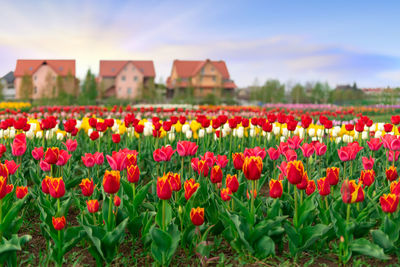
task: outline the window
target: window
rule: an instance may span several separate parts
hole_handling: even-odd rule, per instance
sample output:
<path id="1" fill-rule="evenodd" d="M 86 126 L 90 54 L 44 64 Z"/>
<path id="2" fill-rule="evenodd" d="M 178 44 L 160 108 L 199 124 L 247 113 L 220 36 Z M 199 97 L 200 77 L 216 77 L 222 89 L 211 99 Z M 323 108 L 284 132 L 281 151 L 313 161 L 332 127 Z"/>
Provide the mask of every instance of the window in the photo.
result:
<path id="1" fill-rule="evenodd" d="M 124 69 L 125 72 L 127 70 L 127 66 L 125 66 Z"/>
<path id="2" fill-rule="evenodd" d="M 59 71 L 63 71 L 63 67 L 61 65 L 59 68 Z"/>
<path id="3" fill-rule="evenodd" d="M 132 66 L 132 70 L 135 70 L 135 66 Z"/>
<path id="4" fill-rule="evenodd" d="M 33 67 L 29 67 L 29 70 L 32 71 L 33 69 Z"/>
<path id="5" fill-rule="evenodd" d="M 53 81 L 57 80 L 56 79 L 56 76 L 53 76 Z"/>
<path id="6" fill-rule="evenodd" d="M 129 87 L 128 90 L 128 95 L 131 95 L 132 93 L 132 88 Z"/>
<path id="7" fill-rule="evenodd" d="M 215 68 L 214 70 L 214 67 L 211 67 L 211 72 L 214 72 Z"/>
<path id="8" fill-rule="evenodd" d="M 37 94 L 37 87 L 35 85 L 34 90 L 34 94 Z"/>
<path id="9" fill-rule="evenodd" d="M 205 71 L 204 66 L 201 71 L 201 74 L 204 74 Z"/>
<path id="10" fill-rule="evenodd" d="M 134 76 L 134 81 L 137 81 L 138 79 L 138 77 L 136 76 Z"/>
<path id="11" fill-rule="evenodd" d="M 115 68 L 114 67 L 110 70 L 113 72 L 115 72 Z"/>
<path id="12" fill-rule="evenodd" d="M 35 80 L 37 80 L 37 76 L 35 74 L 34 79 Z"/>
<path id="13" fill-rule="evenodd" d="M 213 76 L 213 81 L 216 82 L 216 78 L 217 77 Z"/>
<path id="14" fill-rule="evenodd" d="M 126 77 L 124 76 L 122 76 L 121 79 L 123 81 L 125 81 Z"/>

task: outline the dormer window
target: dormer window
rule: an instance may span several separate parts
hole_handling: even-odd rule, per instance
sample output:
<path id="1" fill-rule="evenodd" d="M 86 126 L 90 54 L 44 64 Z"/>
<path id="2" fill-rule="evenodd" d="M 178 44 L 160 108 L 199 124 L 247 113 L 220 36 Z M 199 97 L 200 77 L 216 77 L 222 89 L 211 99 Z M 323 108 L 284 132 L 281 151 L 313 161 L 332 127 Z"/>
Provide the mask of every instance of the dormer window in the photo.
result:
<path id="1" fill-rule="evenodd" d="M 29 71 L 33 71 L 33 67 L 29 67 Z"/>
<path id="2" fill-rule="evenodd" d="M 59 69 L 59 71 L 63 71 L 63 67 L 61 66 L 57 69 Z"/>
<path id="3" fill-rule="evenodd" d="M 115 68 L 113 67 L 111 70 L 111 72 L 115 72 Z"/>
<path id="4" fill-rule="evenodd" d="M 121 79 L 123 81 L 125 81 L 126 77 L 124 76 L 122 76 Z"/>

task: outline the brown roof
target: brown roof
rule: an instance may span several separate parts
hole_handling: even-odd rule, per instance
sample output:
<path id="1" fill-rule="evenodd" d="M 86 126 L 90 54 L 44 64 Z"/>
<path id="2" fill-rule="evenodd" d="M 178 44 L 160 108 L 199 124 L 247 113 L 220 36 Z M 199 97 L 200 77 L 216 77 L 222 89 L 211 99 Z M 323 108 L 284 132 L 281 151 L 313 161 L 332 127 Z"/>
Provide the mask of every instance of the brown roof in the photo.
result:
<path id="1" fill-rule="evenodd" d="M 155 71 L 153 61 L 140 61 L 124 60 L 126 61 L 118 60 L 101 60 L 100 63 L 100 67 L 99 76 L 106 77 L 115 77 L 120 71 L 128 62 L 132 62 L 143 74 L 146 77 L 155 77 Z"/>
<path id="2" fill-rule="evenodd" d="M 179 77 L 183 78 L 187 78 L 195 76 L 207 62 L 211 63 L 221 74 L 224 79 L 229 79 L 230 77 L 227 67 L 224 61 L 220 60 L 221 61 L 212 61 L 208 59 L 207 60 L 201 61 L 196 61 L 178 60 L 174 60 L 174 63 L 173 63 L 176 68 L 177 73 Z"/>
<path id="3" fill-rule="evenodd" d="M 49 65 L 58 75 L 62 76 L 66 76 L 69 74 L 75 76 L 75 60 L 17 60 L 16 68 L 14 72 L 14 76 L 16 77 L 26 75 L 31 75 L 36 72 L 37 69 L 42 65 Z"/>

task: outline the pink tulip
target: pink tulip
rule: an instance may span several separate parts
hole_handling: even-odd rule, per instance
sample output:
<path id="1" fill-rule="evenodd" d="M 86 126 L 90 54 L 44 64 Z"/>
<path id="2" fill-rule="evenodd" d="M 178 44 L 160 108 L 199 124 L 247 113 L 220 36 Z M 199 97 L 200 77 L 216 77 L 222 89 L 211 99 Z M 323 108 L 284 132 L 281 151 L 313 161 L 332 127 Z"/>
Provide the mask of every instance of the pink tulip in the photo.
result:
<path id="1" fill-rule="evenodd" d="M 200 156 L 200 159 L 206 162 L 206 164 L 210 169 L 216 162 L 216 157 L 215 157 L 213 152 L 208 152 L 210 151 L 206 152 L 203 156 Z"/>
<path id="2" fill-rule="evenodd" d="M 229 161 L 230 160 L 228 160 L 226 155 L 217 155 L 216 162 L 216 164 L 220 166 L 221 168 L 225 168 L 227 165 Z"/>
<path id="3" fill-rule="evenodd" d="M 393 156 L 395 159 L 395 161 L 399 161 L 398 160 L 400 154 L 400 151 L 387 151 L 386 154 L 387 157 L 389 162 L 392 162 L 393 160 Z"/>
<path id="4" fill-rule="evenodd" d="M 280 153 L 279 149 L 276 149 L 272 147 L 268 149 L 268 153 L 271 160 L 277 160 L 279 158 L 280 154 Z"/>
<path id="5" fill-rule="evenodd" d="M 373 164 L 374 166 L 375 159 L 371 157 L 370 158 L 364 157 L 362 157 L 362 163 L 363 165 L 365 170 L 369 170 L 373 169 Z"/>
<path id="6" fill-rule="evenodd" d="M 297 154 L 295 150 L 292 150 L 291 149 L 287 150 L 284 154 L 284 155 L 286 158 L 286 159 L 288 162 L 297 160 Z"/>
<path id="7" fill-rule="evenodd" d="M 266 156 L 266 153 L 265 148 L 255 147 L 253 148 L 246 148 L 244 152 L 244 156 L 247 157 L 253 156 L 257 157 L 257 156 L 262 158 L 263 160 Z"/>
<path id="8" fill-rule="evenodd" d="M 56 163 L 57 166 L 62 166 L 66 165 L 66 164 L 72 155 L 68 154 L 69 153 L 65 150 L 60 150 L 59 157 L 58 156 L 58 161 Z"/>
<path id="9" fill-rule="evenodd" d="M 126 161 L 126 153 L 120 150 L 120 151 L 117 152 L 115 151 L 112 152 L 112 156 L 108 155 L 106 155 L 107 160 L 112 170 L 116 170 L 121 171 L 125 169 L 126 167 L 127 162 Z"/>
<path id="10" fill-rule="evenodd" d="M 94 155 L 95 160 L 95 164 L 100 165 L 102 165 L 104 162 L 104 156 L 102 152 L 101 153 L 99 152 L 95 152 Z"/>
<path id="11" fill-rule="evenodd" d="M 342 148 L 338 149 L 338 155 L 341 161 L 346 162 L 350 160 L 350 156 L 348 147 L 340 147 Z"/>
<path id="12" fill-rule="evenodd" d="M 300 146 L 300 145 L 303 140 L 304 139 L 300 139 L 299 136 L 293 136 L 292 138 L 288 138 L 287 141 L 288 144 L 291 149 L 296 150 L 301 147 Z"/>
<path id="13" fill-rule="evenodd" d="M 382 141 L 385 148 L 394 151 L 399 151 L 400 149 L 400 141 L 396 136 L 389 134 L 385 134 L 382 138 L 381 136 Z"/>
<path id="14" fill-rule="evenodd" d="M 198 166 L 199 158 L 192 158 L 191 161 L 191 165 L 192 169 L 196 172 L 198 172 Z"/>
<path id="15" fill-rule="evenodd" d="M 14 174 L 17 170 L 19 168 L 20 164 L 17 165 L 14 161 L 15 160 L 7 161 L 9 160 L 5 160 L 5 164 L 10 175 Z"/>
<path id="16" fill-rule="evenodd" d="M 33 152 L 31 152 L 34 159 L 37 160 L 41 160 L 43 158 L 44 154 L 44 152 L 43 147 L 36 147 L 31 151 Z"/>
<path id="17" fill-rule="evenodd" d="M 196 153 L 198 149 L 198 144 L 197 146 L 195 142 L 185 141 L 179 141 L 177 144 L 177 150 L 178 154 L 182 157 L 189 156 L 194 156 Z"/>
<path id="18" fill-rule="evenodd" d="M 325 154 L 327 150 L 327 146 L 325 144 L 318 141 L 314 143 L 315 153 L 319 156 L 321 156 Z"/>
<path id="19" fill-rule="evenodd" d="M 164 147 L 164 146 L 160 148 L 155 150 L 153 153 L 153 157 L 154 161 L 158 162 L 165 161 L 170 161 L 172 156 L 175 152 L 177 150 L 173 150 L 173 148 L 169 145 Z"/>
<path id="20" fill-rule="evenodd" d="M 12 145 L 12 152 L 13 156 L 21 156 L 25 153 L 27 148 L 26 141 L 26 137 L 24 133 L 19 133 L 21 134 L 16 135 Z"/>
<path id="21" fill-rule="evenodd" d="M 302 152 L 304 157 L 307 158 L 311 157 L 314 154 L 315 148 L 312 144 L 304 143 L 300 148 Z"/>
<path id="22" fill-rule="evenodd" d="M 85 153 L 85 156 L 82 156 L 81 158 L 85 166 L 89 168 L 93 167 L 95 164 L 95 159 L 93 155 L 89 153 Z"/>
<path id="23" fill-rule="evenodd" d="M 66 147 L 68 151 L 72 152 L 76 150 L 77 148 L 77 140 L 68 139 L 65 143 L 63 143 Z"/>
<path id="24" fill-rule="evenodd" d="M 43 160 L 41 160 L 39 164 L 41 169 L 43 170 L 41 171 L 47 172 L 51 171 L 51 165 Z"/>
<path id="25" fill-rule="evenodd" d="M 280 166 L 277 166 L 278 168 L 281 172 L 281 175 L 282 173 L 285 178 L 287 175 L 287 162 L 283 161 L 282 162 Z"/>
<path id="26" fill-rule="evenodd" d="M 383 141 L 382 143 L 379 138 L 371 138 L 368 142 L 367 140 L 368 147 L 369 145 L 370 150 L 374 151 L 378 151 L 381 147 L 383 145 Z"/>
<path id="27" fill-rule="evenodd" d="M 289 146 L 287 142 L 281 142 L 279 145 L 279 149 L 281 154 L 284 154 L 289 148 Z"/>

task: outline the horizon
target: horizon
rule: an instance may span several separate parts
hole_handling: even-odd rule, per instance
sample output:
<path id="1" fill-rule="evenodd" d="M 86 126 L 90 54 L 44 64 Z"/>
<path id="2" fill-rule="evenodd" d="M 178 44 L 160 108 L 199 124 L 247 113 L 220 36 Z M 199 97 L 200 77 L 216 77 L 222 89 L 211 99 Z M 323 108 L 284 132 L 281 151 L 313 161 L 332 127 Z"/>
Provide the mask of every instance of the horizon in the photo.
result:
<path id="1" fill-rule="evenodd" d="M 305 4 L 293 1 L 254 1 L 251 5 L 243 1 L 218 2 L 206 1 L 191 3 L 180 1 L 159 2 L 152 0 L 145 3 L 133 1 L 70 1 L 66 3 L 31 2 L 27 1 L 4 3 L 0 26 L 0 51 L 3 59 L 0 63 L 0 76 L 15 70 L 16 59 L 76 59 L 76 76 L 82 79 L 89 68 L 97 75 L 100 60 L 153 60 L 156 73 L 156 83 L 161 79 L 165 82 L 171 71 L 173 60 L 225 60 L 231 77 L 240 88 L 253 85 L 256 80 L 261 84 L 270 79 L 277 79 L 286 84 L 304 83 L 308 81 L 328 82 L 332 86 L 357 83 L 358 87 L 373 88 L 400 87 L 400 52 L 398 48 L 399 36 L 395 34 L 400 26 L 396 16 L 396 7 L 400 7 L 400 2 L 387 1 L 385 7 L 374 1 L 337 1 L 333 3 L 309 1 Z"/>

